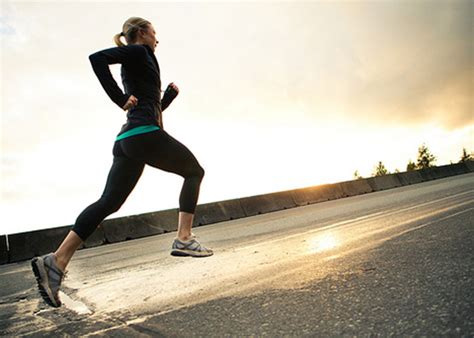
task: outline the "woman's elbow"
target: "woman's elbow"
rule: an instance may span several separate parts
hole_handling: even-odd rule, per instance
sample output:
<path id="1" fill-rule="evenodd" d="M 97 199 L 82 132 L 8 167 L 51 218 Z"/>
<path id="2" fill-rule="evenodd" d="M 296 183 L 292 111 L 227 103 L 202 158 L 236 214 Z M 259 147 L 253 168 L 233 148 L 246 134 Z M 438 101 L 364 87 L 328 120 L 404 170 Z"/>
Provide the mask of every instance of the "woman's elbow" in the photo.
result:
<path id="1" fill-rule="evenodd" d="M 89 55 L 89 57 L 88 57 L 92 65 L 93 64 L 97 61 L 97 60 L 99 56 L 97 52 L 94 53 Z"/>

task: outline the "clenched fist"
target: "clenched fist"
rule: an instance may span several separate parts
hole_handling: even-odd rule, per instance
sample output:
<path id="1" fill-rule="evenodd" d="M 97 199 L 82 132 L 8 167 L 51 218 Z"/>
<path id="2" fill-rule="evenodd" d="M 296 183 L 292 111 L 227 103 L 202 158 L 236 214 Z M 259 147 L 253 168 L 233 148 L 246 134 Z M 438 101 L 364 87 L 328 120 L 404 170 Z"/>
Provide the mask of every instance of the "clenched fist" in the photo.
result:
<path id="1" fill-rule="evenodd" d="M 164 95 L 169 95 L 171 99 L 173 99 L 177 96 L 179 92 L 179 87 L 178 89 L 177 85 L 172 82 L 172 83 L 169 84 L 165 91 Z"/>
<path id="2" fill-rule="evenodd" d="M 138 100 L 135 96 L 131 95 L 128 99 L 126 103 L 122 108 L 124 109 L 122 110 L 128 110 L 133 107 L 134 107 L 138 104 Z"/>

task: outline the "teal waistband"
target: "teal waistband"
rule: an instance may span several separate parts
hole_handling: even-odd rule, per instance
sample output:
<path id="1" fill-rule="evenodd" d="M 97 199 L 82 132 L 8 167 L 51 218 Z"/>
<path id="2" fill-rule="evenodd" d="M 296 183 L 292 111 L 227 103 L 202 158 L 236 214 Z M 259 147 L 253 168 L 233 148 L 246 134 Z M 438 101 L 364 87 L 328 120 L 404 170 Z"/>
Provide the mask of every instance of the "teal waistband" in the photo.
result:
<path id="1" fill-rule="evenodd" d="M 117 135 L 116 141 L 118 141 L 122 139 L 136 135 L 150 132 L 155 131 L 161 129 L 157 126 L 153 125 L 147 125 L 143 126 L 139 126 L 129 130 L 118 136 Z"/>

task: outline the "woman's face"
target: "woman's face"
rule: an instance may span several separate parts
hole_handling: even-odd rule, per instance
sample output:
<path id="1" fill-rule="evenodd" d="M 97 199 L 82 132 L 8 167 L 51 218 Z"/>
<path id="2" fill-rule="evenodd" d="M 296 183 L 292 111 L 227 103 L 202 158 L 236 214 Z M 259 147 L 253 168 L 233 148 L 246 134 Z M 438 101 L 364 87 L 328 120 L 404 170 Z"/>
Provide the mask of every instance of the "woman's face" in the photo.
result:
<path id="1" fill-rule="evenodd" d="M 141 37 L 142 43 L 148 45 L 154 52 L 159 40 L 156 39 L 156 33 L 152 24 L 149 24 L 147 30 L 141 30 L 142 34 L 140 35 Z"/>

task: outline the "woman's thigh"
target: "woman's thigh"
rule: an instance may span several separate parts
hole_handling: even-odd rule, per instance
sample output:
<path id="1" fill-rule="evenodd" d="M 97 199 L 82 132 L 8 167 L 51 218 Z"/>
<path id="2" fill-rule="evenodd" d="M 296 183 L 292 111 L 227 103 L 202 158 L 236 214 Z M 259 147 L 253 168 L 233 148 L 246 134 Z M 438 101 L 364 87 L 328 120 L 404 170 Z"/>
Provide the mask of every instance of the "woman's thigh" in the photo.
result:
<path id="1" fill-rule="evenodd" d="M 109 171 L 102 196 L 104 198 L 112 200 L 125 200 L 137 183 L 143 171 L 145 164 L 143 162 L 128 158 L 124 156 L 114 156 L 112 165 Z M 117 153 L 114 146 L 114 155 L 117 155 Z"/>
<path id="2" fill-rule="evenodd" d="M 203 170 L 195 157 L 189 149 L 177 140 L 163 130 L 160 130 L 152 132 L 138 135 L 121 140 L 121 148 L 126 156 L 143 162 L 149 165 L 162 170 L 178 174 L 182 176 L 187 176 L 195 174 L 199 174 Z"/>

